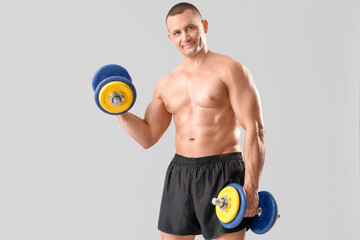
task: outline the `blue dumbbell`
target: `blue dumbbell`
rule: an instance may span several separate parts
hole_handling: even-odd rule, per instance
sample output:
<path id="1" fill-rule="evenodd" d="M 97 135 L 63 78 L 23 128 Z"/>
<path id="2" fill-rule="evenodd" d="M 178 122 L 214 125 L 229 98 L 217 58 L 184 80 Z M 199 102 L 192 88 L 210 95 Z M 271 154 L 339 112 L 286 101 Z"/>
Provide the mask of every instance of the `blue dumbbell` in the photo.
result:
<path id="1" fill-rule="evenodd" d="M 95 101 L 98 107 L 104 112 L 113 115 L 117 115 L 122 114 L 130 110 L 130 108 L 134 105 L 136 98 L 136 91 L 129 74 L 126 69 L 121 66 L 114 64 L 110 64 L 102 67 L 96 72 L 93 78 L 92 82 L 92 86 L 95 93 Z"/>
<path id="2" fill-rule="evenodd" d="M 213 198 L 212 204 L 216 206 L 216 213 L 222 226 L 226 228 L 234 228 L 240 224 L 244 216 L 246 209 L 247 205 L 246 194 L 240 184 L 233 183 L 222 189 L 217 198 Z M 259 234 L 263 234 L 267 232 L 272 228 L 276 221 L 279 217 L 277 204 L 272 194 L 266 191 L 262 191 L 258 193 L 259 195 L 259 202 L 257 214 L 258 215 L 254 216 L 249 227 L 254 233 Z"/>

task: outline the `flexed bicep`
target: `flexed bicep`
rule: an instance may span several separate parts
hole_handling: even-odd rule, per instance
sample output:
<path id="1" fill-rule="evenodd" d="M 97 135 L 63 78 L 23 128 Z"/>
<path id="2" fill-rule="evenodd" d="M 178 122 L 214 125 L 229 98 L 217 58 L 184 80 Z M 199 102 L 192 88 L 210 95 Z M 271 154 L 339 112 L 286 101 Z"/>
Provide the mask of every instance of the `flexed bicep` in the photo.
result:
<path id="1" fill-rule="evenodd" d="M 145 112 L 144 120 L 149 126 L 151 134 L 152 145 L 154 145 L 160 138 L 163 135 L 170 124 L 172 116 L 166 109 L 166 108 L 163 101 L 159 98 L 154 98 L 147 108 Z"/>
<path id="2" fill-rule="evenodd" d="M 155 144 L 160 138 L 164 133 L 168 127 L 171 121 L 171 114 L 167 111 L 163 102 L 160 96 L 163 88 L 162 80 L 166 78 L 165 77 L 160 80 L 156 86 L 154 91 L 154 95 L 152 100 L 145 111 L 145 115 L 143 119 L 129 112 L 119 115 L 117 115 L 118 120 L 131 137 L 141 145 L 145 149 L 149 148 Z"/>

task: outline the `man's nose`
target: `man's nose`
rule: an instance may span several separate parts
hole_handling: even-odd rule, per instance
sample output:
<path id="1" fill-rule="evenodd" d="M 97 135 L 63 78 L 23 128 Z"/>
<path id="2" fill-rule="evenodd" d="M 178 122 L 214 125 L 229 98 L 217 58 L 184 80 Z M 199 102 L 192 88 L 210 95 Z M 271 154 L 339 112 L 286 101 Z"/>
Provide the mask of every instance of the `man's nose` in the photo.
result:
<path id="1" fill-rule="evenodd" d="M 185 31 L 183 35 L 185 41 L 190 40 L 190 34 Z"/>

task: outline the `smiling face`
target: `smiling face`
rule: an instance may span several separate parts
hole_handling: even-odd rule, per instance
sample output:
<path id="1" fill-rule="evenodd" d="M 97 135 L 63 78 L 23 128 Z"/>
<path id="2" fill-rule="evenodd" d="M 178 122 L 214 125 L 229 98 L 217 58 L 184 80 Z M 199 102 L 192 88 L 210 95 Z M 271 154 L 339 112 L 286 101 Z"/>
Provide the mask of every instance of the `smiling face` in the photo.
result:
<path id="1" fill-rule="evenodd" d="M 208 24 L 206 20 L 202 20 L 200 16 L 189 9 L 186 9 L 183 13 L 168 17 L 167 21 L 167 25 L 169 32 L 169 38 L 180 51 L 184 56 L 189 57 L 196 55 L 206 44 L 206 39 L 205 35 L 207 32 Z"/>

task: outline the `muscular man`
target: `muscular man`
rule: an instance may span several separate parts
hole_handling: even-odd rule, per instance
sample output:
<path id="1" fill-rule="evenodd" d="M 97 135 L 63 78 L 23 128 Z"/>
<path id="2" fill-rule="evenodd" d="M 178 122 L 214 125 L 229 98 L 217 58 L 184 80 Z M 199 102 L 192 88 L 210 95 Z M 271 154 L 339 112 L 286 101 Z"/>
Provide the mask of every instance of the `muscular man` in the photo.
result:
<path id="1" fill-rule="evenodd" d="M 245 239 L 245 229 L 251 216 L 256 214 L 258 202 L 258 190 L 259 180 L 263 165 L 265 152 L 264 129 L 259 95 L 253 81 L 251 73 L 245 66 L 229 57 L 210 51 L 207 47 L 205 35 L 208 31 L 208 21 L 202 18 L 197 8 L 189 3 L 181 3 L 176 5 L 169 11 L 166 21 L 170 39 L 183 55 L 184 59 L 175 70 L 161 78 L 156 85 L 152 101 L 147 108 L 143 119 L 128 112 L 117 116 L 118 120 L 131 137 L 145 148 L 149 148 L 157 142 L 167 129 L 173 117 L 176 130 L 175 145 L 176 153 L 167 171 L 165 182 L 158 227 L 161 232 L 161 238 L 165 240 L 180 239 L 194 239 L 196 234 L 203 234 L 205 239 Z M 223 229 L 216 216 L 214 207 L 211 203 L 211 199 L 217 195 L 221 189 L 231 182 L 236 182 L 242 185 L 246 193 L 248 202 L 245 218 L 239 226 L 233 229 Z M 245 131 L 244 152 L 244 162 L 241 154 L 240 133 L 241 126 Z"/>

